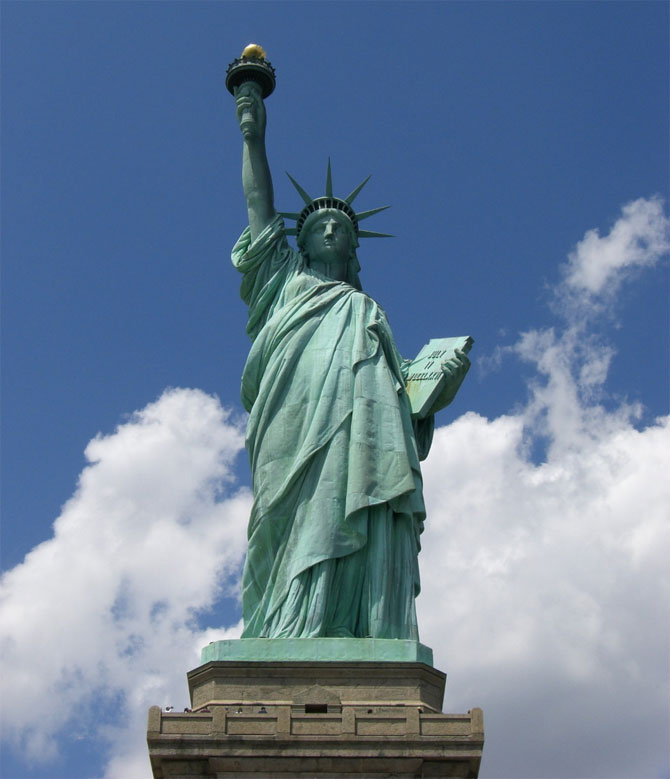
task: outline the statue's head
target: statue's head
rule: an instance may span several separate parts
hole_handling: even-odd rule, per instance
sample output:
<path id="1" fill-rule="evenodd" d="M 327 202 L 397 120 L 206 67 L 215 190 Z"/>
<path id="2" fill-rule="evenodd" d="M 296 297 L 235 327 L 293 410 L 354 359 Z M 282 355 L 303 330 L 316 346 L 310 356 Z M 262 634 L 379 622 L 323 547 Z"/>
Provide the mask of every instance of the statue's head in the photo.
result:
<path id="1" fill-rule="evenodd" d="M 345 200 L 333 196 L 330 160 L 327 169 L 325 196 L 314 199 L 289 175 L 291 181 L 303 199 L 306 205 L 300 213 L 291 213 L 281 212 L 283 216 L 296 220 L 296 228 L 286 228 L 286 234 L 297 236 L 298 246 L 308 263 L 320 262 L 322 257 L 332 257 L 336 253 L 344 252 L 344 236 L 347 236 L 347 257 L 348 267 L 345 279 L 353 286 L 360 288 L 358 277 L 359 264 L 356 255 L 359 237 L 391 237 L 386 234 L 367 231 L 359 229 L 360 221 L 387 208 L 386 206 L 358 213 L 354 210 L 351 204 L 368 180 L 368 176 Z M 335 233 L 339 233 L 340 239 L 335 238 Z"/>
<path id="2" fill-rule="evenodd" d="M 333 209 L 322 209 L 312 213 L 305 222 L 297 240 L 299 248 L 310 256 L 314 257 L 315 253 L 327 248 L 339 254 L 344 251 L 347 257 L 351 250 L 356 248 L 358 244 L 355 228 L 350 219 L 340 211 Z"/>
<path id="3" fill-rule="evenodd" d="M 358 274 L 360 267 L 356 254 L 358 242 L 354 226 L 349 217 L 339 210 L 330 208 L 313 211 L 305 221 L 298 237 L 298 245 L 307 265 L 320 270 L 335 279 L 345 281 L 360 289 Z"/>

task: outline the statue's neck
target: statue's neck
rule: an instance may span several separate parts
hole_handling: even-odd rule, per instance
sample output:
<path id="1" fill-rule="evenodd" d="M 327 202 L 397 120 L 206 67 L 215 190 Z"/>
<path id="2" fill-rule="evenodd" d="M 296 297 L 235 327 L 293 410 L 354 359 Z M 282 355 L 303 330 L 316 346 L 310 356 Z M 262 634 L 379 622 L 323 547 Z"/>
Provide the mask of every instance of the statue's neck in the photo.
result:
<path id="1" fill-rule="evenodd" d="M 333 262 L 313 261 L 309 260 L 309 267 L 316 271 L 320 274 L 334 280 L 341 281 L 346 281 L 347 273 L 347 262 Z"/>

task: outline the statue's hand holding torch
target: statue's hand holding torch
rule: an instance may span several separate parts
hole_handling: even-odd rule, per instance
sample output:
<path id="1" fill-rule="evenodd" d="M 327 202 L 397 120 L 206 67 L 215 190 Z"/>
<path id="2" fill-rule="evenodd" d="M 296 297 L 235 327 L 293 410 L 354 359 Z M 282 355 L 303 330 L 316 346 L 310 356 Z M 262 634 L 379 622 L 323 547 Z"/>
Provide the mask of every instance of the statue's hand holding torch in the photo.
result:
<path id="1" fill-rule="evenodd" d="M 239 125 L 245 141 L 264 137 L 266 116 L 263 100 L 273 92 L 276 83 L 274 67 L 267 61 L 264 49 L 256 44 L 250 44 L 243 51 L 241 57 L 235 60 L 228 68 L 226 78 L 226 86 L 236 100 Z"/>
<path id="2" fill-rule="evenodd" d="M 240 129 L 245 140 L 251 140 L 264 137 L 266 119 L 266 114 L 260 87 L 255 81 L 246 81 L 240 86 L 235 88 L 234 94 L 237 106 L 237 115 Z"/>

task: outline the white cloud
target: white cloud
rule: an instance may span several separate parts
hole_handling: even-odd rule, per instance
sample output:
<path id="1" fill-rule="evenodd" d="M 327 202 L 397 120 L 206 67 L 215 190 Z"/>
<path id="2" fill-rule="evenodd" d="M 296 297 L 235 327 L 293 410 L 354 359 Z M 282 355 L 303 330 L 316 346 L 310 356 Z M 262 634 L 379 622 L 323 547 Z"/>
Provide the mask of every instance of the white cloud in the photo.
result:
<path id="1" fill-rule="evenodd" d="M 601 311 L 614 302 L 610 291 L 620 269 L 652 258 L 638 246 L 644 227 L 657 219 L 657 201 L 638 201 L 628 205 L 607 239 L 597 239 L 591 231 L 570 259 L 574 270 L 556 290 L 563 297 L 583 272 L 591 296 L 573 299 L 564 328 L 529 331 L 507 350 L 535 368 L 527 403 L 512 414 L 490 420 L 470 412 L 438 431 L 424 473 L 429 518 L 421 557 L 423 592 L 418 605 L 423 640 L 435 648 L 436 664 L 451 672 L 446 701 L 448 711 L 482 705 L 488 725 L 483 775 L 497 777 L 658 777 L 668 768 L 668 627 L 670 528 L 670 421 L 667 416 L 640 430 L 636 425 L 641 409 L 624 403 L 607 408 L 600 403 L 613 350 L 587 330 L 595 306 Z M 530 455 L 542 443 L 542 463 Z"/>
<path id="2" fill-rule="evenodd" d="M 556 294 L 565 322 L 561 327 L 528 331 L 500 354 L 516 356 L 534 370 L 527 401 L 512 413 L 490 420 L 472 412 L 437 430 L 431 455 L 424 465 L 428 519 L 421 560 L 423 592 L 418 604 L 422 639 L 434 648 L 436 665 L 450 672 L 445 708 L 452 711 L 483 705 L 488 728 L 482 777 L 651 777 L 663 775 L 667 746 L 667 626 L 670 481 L 668 417 L 640 429 L 640 408 L 623 404 L 604 406 L 606 377 L 615 352 L 588 329 L 595 313 L 613 306 L 613 294 L 631 267 L 658 262 L 668 241 L 658 199 L 630 203 L 606 238 L 591 230 L 570 257 Z M 137 779 L 147 776 L 146 713 L 150 704 L 181 704 L 187 699 L 185 672 L 198 663 L 198 649 L 218 636 L 239 634 L 239 624 L 226 632 L 198 629 L 194 615 L 213 604 L 227 578 L 239 573 L 250 496 L 231 485 L 233 461 L 242 444 L 242 433 L 214 399 L 194 390 L 172 390 L 134 416 L 112 435 L 95 439 L 86 450 L 91 462 L 55 524 L 54 538 L 37 547 L 3 579 L 4 664 L 14 670 L 6 684 L 4 733 L 32 754 L 52 761 L 58 738 L 66 724 L 76 738 L 104 738 L 110 746 L 108 779 Z M 113 713 L 101 717 L 101 701 L 108 701 Z"/>
<path id="3" fill-rule="evenodd" d="M 667 607 L 670 585 L 667 564 L 670 541 L 667 511 L 670 504 L 670 441 L 667 417 L 639 432 L 625 420 L 604 429 L 599 437 L 581 439 L 576 449 L 553 454 L 536 466 L 524 453 L 523 416 L 503 417 L 491 421 L 471 412 L 438 431 L 424 471 L 429 518 L 421 558 L 423 592 L 418 605 L 423 640 L 436 650 L 436 664 L 451 673 L 446 703 L 448 711 L 482 705 L 488 718 L 487 776 L 554 776 L 653 777 L 663 761 L 667 707 Z M 582 764 L 571 773 L 564 758 L 548 760 L 560 735 L 579 756 Z M 631 749 L 631 731 L 639 746 Z"/>
<path id="4" fill-rule="evenodd" d="M 607 235 L 601 237 L 597 229 L 589 230 L 571 253 L 564 268 L 564 285 L 560 290 L 563 297 L 576 296 L 581 302 L 598 295 L 611 297 L 617 290 L 627 274 L 635 268 L 654 265 L 670 248 L 670 232 L 669 219 L 664 215 L 662 199 L 657 198 L 641 198 L 626 204 L 622 209 L 622 214 Z"/>
<path id="5" fill-rule="evenodd" d="M 7 573 L 2 582 L 3 667 L 13 669 L 4 679 L 4 737 L 14 742 L 33 761 L 50 762 L 50 770 L 58 771 L 57 740 L 65 725 L 74 738 L 103 738 L 118 755 L 109 764 L 108 776 L 126 779 L 147 776 L 148 762 L 144 734 L 149 705 L 188 703 L 184 672 L 199 664 L 199 649 L 212 639 L 210 632 L 197 629 L 197 612 L 209 608 L 238 573 L 245 547 L 245 532 L 250 496 L 232 485 L 234 461 L 243 444 L 243 433 L 215 399 L 197 390 L 169 390 L 108 436 L 94 438 L 85 451 L 90 464 L 82 471 L 76 491 L 54 524 L 54 536 L 31 551 L 23 563 Z"/>

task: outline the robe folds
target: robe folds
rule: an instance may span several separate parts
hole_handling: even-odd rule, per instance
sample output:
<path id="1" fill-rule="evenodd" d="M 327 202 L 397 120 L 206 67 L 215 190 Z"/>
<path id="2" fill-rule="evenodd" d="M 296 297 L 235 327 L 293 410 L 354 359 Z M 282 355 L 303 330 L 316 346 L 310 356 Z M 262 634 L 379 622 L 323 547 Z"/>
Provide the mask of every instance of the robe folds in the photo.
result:
<path id="1" fill-rule="evenodd" d="M 246 442 L 251 465 L 254 500 L 248 530 L 248 550 L 243 577 L 244 637 L 353 636 L 387 638 L 418 638 L 414 602 L 419 590 L 417 555 L 425 514 L 419 458 L 426 455 L 432 435 L 432 418 L 423 423 L 413 423 L 404 386 L 402 363 L 383 309 L 372 298 L 344 282 L 331 280 L 305 265 L 302 256 L 289 247 L 278 215 L 252 243 L 247 227 L 232 251 L 233 265 L 243 274 L 241 297 L 249 307 L 248 333 L 253 343 L 243 372 L 241 396 L 249 415 Z"/>

